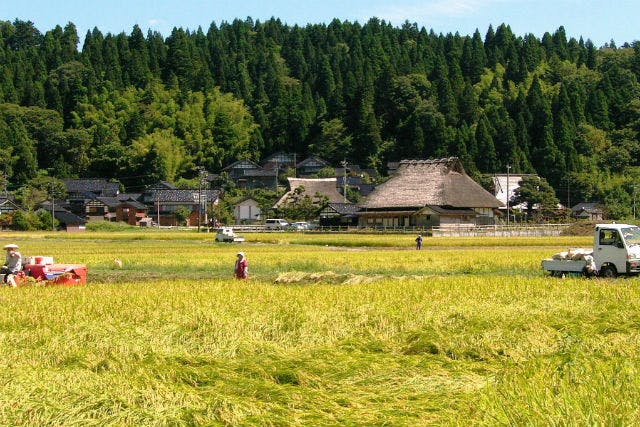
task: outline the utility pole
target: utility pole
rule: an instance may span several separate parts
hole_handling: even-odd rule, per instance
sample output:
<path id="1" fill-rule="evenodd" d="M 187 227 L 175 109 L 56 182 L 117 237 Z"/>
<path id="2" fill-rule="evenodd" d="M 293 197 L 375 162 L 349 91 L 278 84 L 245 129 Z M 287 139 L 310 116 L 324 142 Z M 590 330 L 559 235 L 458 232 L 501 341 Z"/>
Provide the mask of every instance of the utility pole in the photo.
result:
<path id="1" fill-rule="evenodd" d="M 509 225 L 510 218 L 509 205 L 509 181 L 510 177 L 509 173 L 511 168 L 511 165 L 507 164 L 506 166 L 507 172 L 506 193 L 506 203 L 507 223 L 507 228 Z"/>
<path id="2" fill-rule="evenodd" d="M 347 163 L 346 159 L 341 162 L 341 164 L 344 168 L 343 181 L 343 191 L 344 203 L 347 203 L 347 167 L 348 163 Z"/>

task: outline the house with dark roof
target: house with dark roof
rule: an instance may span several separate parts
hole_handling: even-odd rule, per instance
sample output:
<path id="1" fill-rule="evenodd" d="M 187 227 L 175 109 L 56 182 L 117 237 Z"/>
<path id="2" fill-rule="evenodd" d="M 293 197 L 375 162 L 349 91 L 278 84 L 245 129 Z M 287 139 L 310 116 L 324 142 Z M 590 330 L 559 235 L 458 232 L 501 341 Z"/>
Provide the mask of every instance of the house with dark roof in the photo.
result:
<path id="1" fill-rule="evenodd" d="M 311 156 L 299 162 L 296 166 L 296 172 L 298 176 L 307 176 L 315 174 L 320 170 L 331 166 L 328 162 L 321 158 L 316 156 Z"/>
<path id="2" fill-rule="evenodd" d="M 101 220 L 116 221 L 117 219 L 116 211 L 118 206 L 123 202 L 128 201 L 137 201 L 140 197 L 142 193 L 121 193 L 114 197 L 95 197 L 94 199 L 88 200 L 85 204 L 85 213 L 84 217 L 91 221 L 92 220 Z"/>
<path id="3" fill-rule="evenodd" d="M 267 170 L 276 170 L 274 169 L 283 170 L 289 168 L 295 168 L 297 163 L 296 158 L 297 157 L 295 153 L 287 153 L 280 151 L 267 156 L 262 163 L 262 167 Z"/>
<path id="4" fill-rule="evenodd" d="M 70 211 L 76 215 L 82 217 L 100 217 L 99 211 L 105 208 L 98 203 L 94 202 L 92 207 L 88 206 L 99 197 L 116 197 L 119 193 L 119 184 L 115 182 L 110 182 L 104 179 L 62 179 L 67 192 L 67 201 Z"/>
<path id="5" fill-rule="evenodd" d="M 7 196 L 0 196 L 0 214 L 5 214 L 14 212 L 18 210 L 22 210 L 22 209 L 19 205 L 15 203 L 13 196 Z"/>
<path id="6" fill-rule="evenodd" d="M 149 187 L 142 195 L 140 201 L 149 207 L 148 215 L 153 218 L 159 225 L 168 226 L 174 226 L 179 225 L 175 215 L 176 210 L 182 207 L 187 208 L 191 213 L 188 219 L 189 225 L 196 225 L 200 217 L 200 224 L 207 224 L 207 212 L 219 203 L 220 190 L 180 189 L 168 189 Z"/>
<path id="7" fill-rule="evenodd" d="M 247 171 L 257 169 L 262 169 L 259 165 L 252 161 L 248 159 L 243 159 L 235 162 L 229 165 L 222 169 L 222 171 L 227 173 L 231 179 L 235 182 L 239 179 L 245 176 Z"/>
<path id="8" fill-rule="evenodd" d="M 116 205 L 115 213 L 116 215 L 116 221 L 123 221 L 130 225 L 140 225 L 140 221 L 144 220 L 147 216 L 148 207 L 144 204 L 134 199 L 129 199 L 121 202 Z"/>
<path id="9" fill-rule="evenodd" d="M 62 228 L 69 232 L 84 231 L 86 227 L 87 220 L 73 213 L 61 205 L 56 205 L 54 202 L 53 211 L 53 215 L 59 224 L 59 228 Z M 46 201 L 39 204 L 40 208 L 48 212 L 51 212 L 51 201 Z"/>
<path id="10" fill-rule="evenodd" d="M 573 218 L 580 219 L 595 221 L 603 220 L 605 216 L 605 211 L 602 205 L 595 202 L 582 202 L 575 205 L 571 208 L 571 215 Z"/>
<path id="11" fill-rule="evenodd" d="M 104 179 L 62 179 L 68 195 L 68 199 L 85 199 L 100 196 L 115 197 L 119 192 L 119 184 L 115 182 L 110 182 Z"/>
<path id="12" fill-rule="evenodd" d="M 334 203 L 330 203 L 320 211 L 319 218 L 319 222 L 321 226 L 358 226 L 358 218 L 357 213 L 359 209 L 357 205 L 349 202 L 345 203 L 341 202 L 336 202 Z"/>
<path id="13" fill-rule="evenodd" d="M 364 227 L 417 227 L 472 226 L 494 223 L 497 209 L 503 205 L 496 197 L 484 189 L 467 175 L 459 159 L 455 157 L 430 160 L 404 160 L 400 162 L 397 169 L 390 179 L 376 187 L 360 205 L 358 225 Z"/>
<path id="14" fill-rule="evenodd" d="M 221 170 L 227 173 L 233 182 L 241 189 L 270 188 L 275 188 L 276 182 L 276 176 L 277 170 L 267 170 L 252 161 L 247 159 L 243 159 L 235 162 Z"/>
<path id="15" fill-rule="evenodd" d="M 272 189 L 276 188 L 277 178 L 277 170 L 269 170 L 261 168 L 259 169 L 252 169 L 245 171 L 245 175 L 237 180 L 237 184 L 239 188 L 248 189 L 270 188 Z"/>

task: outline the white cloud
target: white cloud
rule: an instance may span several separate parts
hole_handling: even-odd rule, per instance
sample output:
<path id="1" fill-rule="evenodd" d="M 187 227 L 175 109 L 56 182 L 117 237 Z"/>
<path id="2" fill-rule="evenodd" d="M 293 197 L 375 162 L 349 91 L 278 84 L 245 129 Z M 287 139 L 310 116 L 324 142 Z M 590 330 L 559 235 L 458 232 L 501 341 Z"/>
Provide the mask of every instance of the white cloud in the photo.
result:
<path id="1" fill-rule="evenodd" d="M 148 25 L 152 27 L 157 26 L 163 25 L 164 23 L 165 22 L 161 19 L 154 18 L 148 20 Z"/>
<path id="2" fill-rule="evenodd" d="M 396 23 L 403 22 L 407 20 L 411 22 L 437 18 L 454 18 L 467 16 L 477 12 L 479 10 L 488 7 L 497 2 L 503 2 L 509 0 L 434 0 L 430 1 L 425 1 L 400 4 L 382 8 L 374 11 L 373 15 L 381 19 Z"/>

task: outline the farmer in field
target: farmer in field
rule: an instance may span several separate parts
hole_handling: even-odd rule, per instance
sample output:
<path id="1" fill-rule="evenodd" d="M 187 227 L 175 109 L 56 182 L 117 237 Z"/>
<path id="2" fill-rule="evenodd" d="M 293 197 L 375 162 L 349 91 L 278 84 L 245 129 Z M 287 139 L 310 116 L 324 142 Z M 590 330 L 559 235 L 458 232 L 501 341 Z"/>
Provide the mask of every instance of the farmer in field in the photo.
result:
<path id="1" fill-rule="evenodd" d="M 248 263 L 246 258 L 243 252 L 237 252 L 237 258 L 235 264 L 235 271 L 234 271 L 236 279 L 247 279 L 248 275 Z"/>
<path id="2" fill-rule="evenodd" d="M 19 272 L 22 268 L 22 259 L 21 255 L 17 250 L 18 246 L 14 244 L 10 244 L 3 246 L 6 251 L 6 257 L 4 265 L 0 269 L 0 274 L 4 274 L 4 283 L 12 286 L 16 286 L 14 279 L 14 275 Z"/>
<path id="3" fill-rule="evenodd" d="M 416 250 L 421 250 L 422 242 L 422 237 L 419 233 L 415 240 L 416 242 Z"/>

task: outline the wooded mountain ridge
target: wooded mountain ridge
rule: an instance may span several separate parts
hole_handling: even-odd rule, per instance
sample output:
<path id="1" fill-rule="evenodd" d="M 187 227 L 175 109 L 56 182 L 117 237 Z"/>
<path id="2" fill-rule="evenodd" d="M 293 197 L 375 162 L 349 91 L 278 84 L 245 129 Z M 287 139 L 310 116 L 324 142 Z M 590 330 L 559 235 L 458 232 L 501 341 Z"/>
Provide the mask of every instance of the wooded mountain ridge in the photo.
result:
<path id="1" fill-rule="evenodd" d="M 257 161 L 277 151 L 294 152 L 302 158 L 313 153 L 337 165 L 342 160 L 384 172 L 387 161 L 458 156 L 471 176 L 482 181 L 482 174 L 503 173 L 535 173 L 547 179 L 562 201 L 599 200 L 608 206 L 614 217 L 629 215 L 635 194 L 640 158 L 640 43 L 595 47 L 590 40 L 567 38 L 563 26 L 538 38 L 532 34 L 516 36 L 506 24 L 467 36 L 435 33 L 407 22 L 400 28 L 374 18 L 363 24 L 336 20 L 328 24 L 289 26 L 274 18 L 263 23 L 249 19 L 211 24 L 207 31 L 174 28 L 169 37 L 134 26 L 130 34 L 103 34 L 96 28 L 86 33 L 82 44 L 73 23 L 41 33 L 30 21 L 0 21 L 0 149 L 0 168 L 10 188 L 16 188 L 45 173 L 53 177 L 97 177 L 118 179 L 132 192 L 159 180 L 176 181 L 195 177 L 199 165 L 214 173 L 241 157 Z"/>

